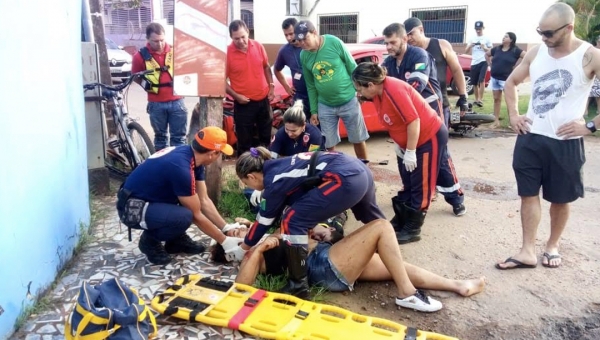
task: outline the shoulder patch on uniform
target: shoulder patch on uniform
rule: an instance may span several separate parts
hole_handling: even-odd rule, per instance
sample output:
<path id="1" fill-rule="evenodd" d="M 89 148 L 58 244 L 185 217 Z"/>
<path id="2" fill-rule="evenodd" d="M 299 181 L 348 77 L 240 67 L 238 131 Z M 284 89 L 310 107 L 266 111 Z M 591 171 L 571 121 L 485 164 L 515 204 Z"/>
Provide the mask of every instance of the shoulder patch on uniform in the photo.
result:
<path id="1" fill-rule="evenodd" d="M 415 66 L 415 70 L 425 70 L 426 68 L 426 64 L 424 63 L 416 63 Z"/>

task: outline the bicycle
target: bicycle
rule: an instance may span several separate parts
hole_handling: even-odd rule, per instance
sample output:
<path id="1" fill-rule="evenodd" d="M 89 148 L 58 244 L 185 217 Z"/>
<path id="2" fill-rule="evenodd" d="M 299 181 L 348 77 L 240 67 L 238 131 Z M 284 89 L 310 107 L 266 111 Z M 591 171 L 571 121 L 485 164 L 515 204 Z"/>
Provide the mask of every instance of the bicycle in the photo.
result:
<path id="1" fill-rule="evenodd" d="M 137 77 L 153 72 L 152 70 L 147 70 L 133 74 L 119 85 L 115 86 L 111 86 L 99 83 L 84 84 L 84 92 L 100 87 L 101 91 L 101 96 L 90 100 L 101 100 L 103 103 L 112 102 L 111 114 L 116 131 L 116 138 L 112 140 L 106 139 L 109 147 L 105 161 L 105 166 L 114 174 L 123 178 L 127 177 L 130 173 L 146 159 L 156 151 L 152 141 L 142 126 L 134 120 L 130 118 L 126 106 L 123 101 L 123 90 L 129 86 L 133 81 Z"/>

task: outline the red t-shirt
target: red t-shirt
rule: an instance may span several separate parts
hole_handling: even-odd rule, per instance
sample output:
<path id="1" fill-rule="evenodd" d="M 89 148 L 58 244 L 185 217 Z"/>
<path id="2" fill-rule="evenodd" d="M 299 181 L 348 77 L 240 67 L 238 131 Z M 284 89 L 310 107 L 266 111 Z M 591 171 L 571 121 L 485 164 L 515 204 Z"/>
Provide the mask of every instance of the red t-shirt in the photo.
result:
<path id="1" fill-rule="evenodd" d="M 265 99 L 269 92 L 269 85 L 265 77 L 264 68 L 269 65 L 267 55 L 263 45 L 256 41 L 249 39 L 247 51 L 243 52 L 237 49 L 232 42 L 228 47 L 227 52 L 226 75 L 229 80 L 231 88 L 237 93 L 245 96 L 252 100 L 257 101 Z"/>
<path id="2" fill-rule="evenodd" d="M 407 126 L 416 119 L 420 119 L 420 129 L 417 147 L 420 146 L 432 138 L 440 129 L 442 122 L 438 115 L 412 86 L 405 82 L 392 77 L 386 77 L 383 84 L 383 93 L 381 97 L 377 96 L 373 97 L 373 102 L 376 108 L 381 124 L 388 129 L 390 136 L 401 148 L 406 149 L 407 137 Z"/>
<path id="3" fill-rule="evenodd" d="M 174 95 L 172 86 L 167 86 L 163 87 L 158 87 L 158 94 L 150 93 L 148 91 L 148 102 L 166 102 L 180 99 L 183 97 Z M 161 67 L 164 66 L 166 54 L 171 50 L 171 46 L 166 43 L 162 54 L 152 50 L 149 44 L 146 45 L 152 56 Z M 146 70 L 146 65 L 139 51 L 133 56 L 132 65 L 132 73 L 135 73 Z M 159 83 L 166 83 L 173 81 L 168 71 L 162 71 L 160 78 Z"/>

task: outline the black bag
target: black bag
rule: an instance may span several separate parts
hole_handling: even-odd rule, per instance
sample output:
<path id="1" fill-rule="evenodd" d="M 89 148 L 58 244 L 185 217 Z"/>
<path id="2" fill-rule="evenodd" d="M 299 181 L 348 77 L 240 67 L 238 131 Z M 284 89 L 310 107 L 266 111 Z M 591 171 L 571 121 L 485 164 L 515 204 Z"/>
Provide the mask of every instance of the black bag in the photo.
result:
<path id="1" fill-rule="evenodd" d="M 307 177 L 302 184 L 302 188 L 307 191 L 314 188 L 318 186 L 322 183 L 322 180 L 318 174 L 316 168 L 319 155 L 322 152 L 318 151 L 314 151 L 311 155 Z"/>
<path id="2" fill-rule="evenodd" d="M 131 197 L 131 192 L 121 186 L 117 195 L 117 210 L 120 221 L 128 227 L 128 238 L 130 242 L 132 240 L 131 233 L 131 229 L 146 229 L 140 225 L 143 220 L 145 209 L 149 203 L 143 200 Z"/>

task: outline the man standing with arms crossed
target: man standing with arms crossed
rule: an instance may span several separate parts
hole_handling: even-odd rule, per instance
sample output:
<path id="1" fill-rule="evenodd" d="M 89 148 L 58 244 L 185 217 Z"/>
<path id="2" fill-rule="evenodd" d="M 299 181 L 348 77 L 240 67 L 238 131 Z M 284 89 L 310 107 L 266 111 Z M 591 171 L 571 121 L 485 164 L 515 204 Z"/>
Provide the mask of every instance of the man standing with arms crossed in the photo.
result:
<path id="1" fill-rule="evenodd" d="M 281 47 L 278 53 L 274 66 L 274 72 L 277 79 L 282 85 L 288 94 L 293 97 L 293 101 L 302 100 L 306 117 L 306 121 L 310 123 L 310 105 L 308 93 L 305 82 L 303 77 L 302 66 L 300 62 L 300 54 L 302 50 L 300 42 L 295 39 L 294 28 L 298 21 L 294 18 L 288 18 L 283 21 L 282 25 L 283 33 L 288 43 Z M 290 69 L 292 77 L 292 87 L 288 84 L 282 71 L 286 65 Z"/>
<path id="2" fill-rule="evenodd" d="M 348 133 L 348 140 L 354 144 L 354 150 L 357 158 L 367 160 L 366 141 L 369 137 L 353 83 L 351 79 L 352 73 L 356 67 L 355 61 L 340 39 L 332 35 L 319 35 L 311 21 L 305 20 L 298 23 L 295 27 L 295 39 L 300 41 L 303 49 L 300 55 L 301 62 L 310 100 L 311 120 L 312 125 L 321 125 L 322 132 L 325 137 L 325 147 L 331 152 L 340 141 L 339 128 L 339 118 L 343 121 Z"/>
<path id="3" fill-rule="evenodd" d="M 550 202 L 550 224 L 551 232 L 542 257 L 542 265 L 555 269 L 561 265 L 561 256 L 559 252 L 559 243 L 570 213 L 569 204 L 584 195 L 582 169 L 585 162 L 584 142 L 582 136 L 595 132 L 600 120 L 600 116 L 586 124 L 583 118 L 594 77 L 600 77 L 600 50 L 574 36 L 574 12 L 566 3 L 555 3 L 545 11 L 537 29 L 544 43 L 529 50 L 522 62 L 513 71 L 505 83 L 505 96 L 512 129 L 518 134 L 514 149 L 513 164 L 519 195 L 521 199 L 521 219 L 523 234 L 522 248 L 519 253 L 495 265 L 497 269 L 533 268 L 538 265 L 535 247 L 537 229 L 541 218 L 540 189 L 543 188 L 543 198 Z M 527 115 L 520 115 L 518 111 L 517 86 L 529 76 L 533 85 Z"/>
<path id="4" fill-rule="evenodd" d="M 471 38 L 466 48 L 465 53 L 470 53 L 472 50 L 472 56 L 470 76 L 471 82 L 474 87 L 475 100 L 473 104 L 483 108 L 483 103 L 482 103 L 485 87 L 485 76 L 487 72 L 488 64 L 485 55 L 493 46 L 489 38 L 488 38 L 483 35 L 484 25 L 482 21 L 476 21 L 475 24 L 476 36 Z"/>
<path id="5" fill-rule="evenodd" d="M 226 84 L 226 91 L 234 100 L 234 121 L 237 140 L 237 153 L 238 157 L 253 146 L 254 131 L 258 131 L 259 144 L 266 147 L 271 143 L 272 113 L 269 101 L 274 97 L 274 86 L 271 70 L 266 52 L 262 44 L 247 37 L 249 33 L 246 23 L 241 20 L 233 20 L 229 26 L 229 31 L 232 41 L 227 50 L 226 75 L 230 82 Z"/>
<path id="6" fill-rule="evenodd" d="M 147 110 L 154 133 L 154 144 L 156 152 L 169 146 L 178 146 L 186 143 L 187 121 L 187 110 L 183 98 L 173 93 L 173 49 L 165 40 L 165 31 L 162 25 L 155 23 L 150 23 L 146 29 L 147 44 L 134 55 L 132 62 L 132 74 L 146 70 L 154 70 L 154 72 L 134 80 L 148 92 L 148 101 Z"/>

